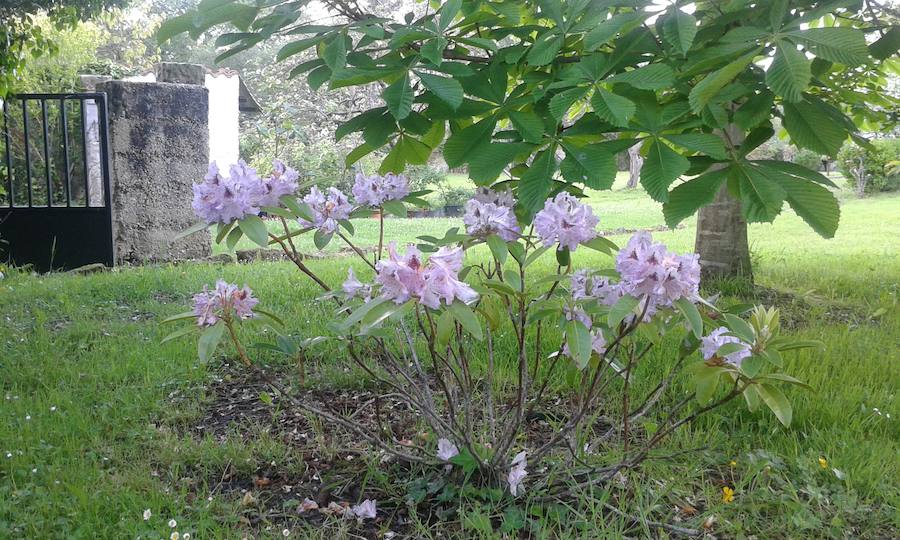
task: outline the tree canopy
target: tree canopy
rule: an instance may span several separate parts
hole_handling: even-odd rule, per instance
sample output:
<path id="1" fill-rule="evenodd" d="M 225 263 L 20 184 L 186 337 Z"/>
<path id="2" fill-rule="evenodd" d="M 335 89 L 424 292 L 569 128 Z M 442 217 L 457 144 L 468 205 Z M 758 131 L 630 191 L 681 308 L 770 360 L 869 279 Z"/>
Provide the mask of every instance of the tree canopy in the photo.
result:
<path id="1" fill-rule="evenodd" d="M 788 137 L 796 145 L 833 157 L 848 138 L 866 146 L 859 127 L 896 123 L 897 98 L 885 91 L 887 73 L 897 73 L 900 35 L 895 11 L 872 0 L 739 0 L 660 3 L 650 0 L 508 0 L 504 1 L 454 0 L 434 5 L 424 16 L 407 15 L 403 22 L 368 15 L 354 2 L 325 2 L 340 16 L 330 24 L 302 22 L 306 1 L 248 4 L 232 0 L 205 0 L 194 10 L 169 20 L 159 30 L 160 41 L 187 31 L 195 37 L 212 27 L 228 23 L 237 30 L 218 37 L 222 60 L 276 36 L 297 36 L 277 53 L 276 60 L 286 62 L 305 50 L 315 49 L 317 58 L 292 66 L 289 77 L 304 75 L 315 90 L 382 83 L 383 105 L 368 109 L 337 128 L 336 139 L 361 131 L 363 142 L 346 157 L 348 165 L 377 150 L 389 147 L 380 171 L 401 172 L 407 164 L 424 163 L 440 148 L 449 167 L 466 166 L 476 184 L 511 188 L 517 193 L 519 215 L 528 220 L 555 192 L 610 188 L 616 175 L 615 155 L 640 142 L 644 161 L 640 182 L 652 198 L 662 203 L 667 224 L 674 226 L 711 200 L 723 184 L 740 201 L 748 222 L 773 221 L 786 203 L 823 237 L 834 236 L 840 212 L 828 178 L 796 164 L 748 158 L 749 153 L 773 135 L 772 118 L 780 118 Z"/>

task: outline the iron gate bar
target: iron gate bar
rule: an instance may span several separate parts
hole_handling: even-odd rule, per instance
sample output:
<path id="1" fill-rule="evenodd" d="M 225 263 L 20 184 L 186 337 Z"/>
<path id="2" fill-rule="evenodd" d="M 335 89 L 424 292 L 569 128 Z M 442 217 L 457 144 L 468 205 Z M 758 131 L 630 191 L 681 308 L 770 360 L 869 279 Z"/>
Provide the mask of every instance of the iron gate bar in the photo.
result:
<path id="1" fill-rule="evenodd" d="M 40 100 L 43 126 L 43 142 L 45 162 L 44 166 L 47 191 L 47 206 L 52 206 L 52 192 L 50 168 L 51 162 L 49 148 L 49 131 L 47 107 L 47 103 L 44 99 Z"/>
<path id="2" fill-rule="evenodd" d="M 66 207 L 71 207 L 71 195 L 70 176 L 69 169 L 70 165 L 69 154 L 67 114 L 66 107 L 64 98 L 60 98 L 59 102 L 63 147 L 64 187 L 66 202 Z"/>
<path id="3" fill-rule="evenodd" d="M 32 193 L 31 168 L 29 134 L 29 127 L 27 103 L 27 99 L 22 99 L 23 119 L 24 146 L 25 152 L 26 175 L 27 187 L 27 206 L 32 207 Z"/>
<path id="4" fill-rule="evenodd" d="M 8 188 L 7 193 L 8 201 L 8 205 L 11 209 L 14 204 L 13 178 L 12 161 L 11 157 L 12 153 L 10 149 L 9 128 L 9 121 L 8 100 L 4 99 L 3 104 L 4 128 L 4 136 L 6 156 L 5 155 L 7 170 L 7 182 Z"/>
<path id="5" fill-rule="evenodd" d="M 84 207 L 90 207 L 90 190 L 89 171 L 87 151 L 88 131 L 87 126 L 86 103 L 86 99 L 80 99 L 81 131 L 82 129 L 82 157 L 83 175 L 85 191 L 85 198 Z"/>

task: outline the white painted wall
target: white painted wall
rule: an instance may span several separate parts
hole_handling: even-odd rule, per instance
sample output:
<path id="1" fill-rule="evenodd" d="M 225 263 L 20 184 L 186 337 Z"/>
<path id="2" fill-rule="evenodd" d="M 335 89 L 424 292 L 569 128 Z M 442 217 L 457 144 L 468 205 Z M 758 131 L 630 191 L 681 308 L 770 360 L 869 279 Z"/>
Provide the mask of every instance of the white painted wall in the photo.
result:
<path id="1" fill-rule="evenodd" d="M 209 131 L 210 161 L 216 161 L 219 166 L 223 168 L 237 162 L 239 158 L 239 94 L 240 90 L 239 79 L 238 75 L 214 74 L 206 74 L 205 86 L 209 91 Z"/>

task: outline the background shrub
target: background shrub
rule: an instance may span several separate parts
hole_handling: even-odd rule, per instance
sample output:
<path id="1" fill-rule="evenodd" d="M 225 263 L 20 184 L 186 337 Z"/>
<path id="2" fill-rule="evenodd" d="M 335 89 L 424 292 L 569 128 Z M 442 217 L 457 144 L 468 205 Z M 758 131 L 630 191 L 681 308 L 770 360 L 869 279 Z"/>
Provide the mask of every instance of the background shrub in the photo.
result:
<path id="1" fill-rule="evenodd" d="M 900 139 L 882 139 L 872 141 L 871 148 L 863 148 L 855 144 L 846 144 L 838 154 L 837 161 L 839 170 L 848 180 L 851 185 L 856 185 L 858 194 L 894 191 L 900 191 L 900 145 Z M 866 180 L 863 186 L 858 185 L 858 174 L 857 170 L 860 164 L 861 159 L 866 176 Z"/>

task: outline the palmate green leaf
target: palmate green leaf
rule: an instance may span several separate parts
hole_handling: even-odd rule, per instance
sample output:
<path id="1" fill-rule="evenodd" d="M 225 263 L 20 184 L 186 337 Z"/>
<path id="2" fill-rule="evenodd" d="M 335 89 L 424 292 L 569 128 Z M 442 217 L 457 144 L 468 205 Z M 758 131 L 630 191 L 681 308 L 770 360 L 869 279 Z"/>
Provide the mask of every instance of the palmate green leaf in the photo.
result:
<path id="1" fill-rule="evenodd" d="M 783 103 L 784 120 L 783 124 L 794 143 L 798 146 L 812 150 L 828 156 L 835 156 L 842 146 L 848 135 L 844 126 L 840 125 L 818 101 L 812 101 L 805 99 L 796 103 Z"/>
<path id="2" fill-rule="evenodd" d="M 674 6 L 665 17 L 662 26 L 662 34 L 665 41 L 672 45 L 675 50 L 681 52 L 682 56 L 686 56 L 692 45 L 698 30 L 696 18 L 689 14 L 684 12 Z"/>
<path id="3" fill-rule="evenodd" d="M 378 148 L 367 143 L 362 143 L 346 155 L 345 162 L 345 166 L 349 167 Z"/>
<path id="4" fill-rule="evenodd" d="M 550 29 L 539 36 L 531 47 L 526 57 L 527 63 L 534 66 L 541 66 L 551 63 L 559 52 L 564 42 L 564 39 L 557 29 Z"/>
<path id="5" fill-rule="evenodd" d="M 883 36 L 867 47 L 871 56 L 879 60 L 885 60 L 897 54 L 900 49 L 900 26 L 895 25 Z"/>
<path id="6" fill-rule="evenodd" d="M 670 67 L 664 64 L 652 64 L 632 70 L 621 73 L 609 78 L 606 82 L 615 83 L 624 83 L 639 89 L 646 90 L 656 90 L 671 87 L 674 83 L 674 73 Z"/>
<path id="7" fill-rule="evenodd" d="M 656 201 L 665 203 L 668 199 L 668 186 L 690 168 L 690 162 L 683 156 L 679 154 L 657 139 L 653 138 L 644 143 L 649 145 L 643 166 L 640 175 L 640 182 L 650 196 Z"/>
<path id="8" fill-rule="evenodd" d="M 568 111 L 575 102 L 583 97 L 588 92 L 588 87 L 576 87 L 557 94 L 551 98 L 549 105 L 549 111 L 557 121 L 562 120 Z"/>
<path id="9" fill-rule="evenodd" d="M 703 153 L 713 158 L 723 160 L 727 157 L 725 145 L 721 138 L 717 135 L 705 133 L 685 133 L 681 134 L 667 134 L 663 135 L 664 138 L 678 146 L 694 151 Z"/>
<path id="10" fill-rule="evenodd" d="M 283 46 L 276 55 L 276 61 L 282 61 L 292 56 L 300 53 L 320 43 L 326 36 L 316 36 L 291 42 Z"/>
<path id="11" fill-rule="evenodd" d="M 536 113 L 527 111 L 510 111 L 509 118 L 515 128 L 522 137 L 525 142 L 535 143 L 539 143 L 543 140 L 545 127 L 542 120 Z"/>
<path id="12" fill-rule="evenodd" d="M 748 222 L 772 222 L 781 211 L 786 194 L 779 184 L 763 174 L 756 168 L 743 164 L 737 164 L 732 167 L 733 175 L 738 181 L 743 212 Z"/>
<path id="13" fill-rule="evenodd" d="M 444 159 L 449 167 L 456 168 L 467 162 L 478 148 L 490 142 L 492 133 L 497 121 L 495 117 L 491 116 L 461 130 L 456 131 L 449 137 L 444 146 Z"/>
<path id="14" fill-rule="evenodd" d="M 782 40 L 777 47 L 773 61 L 766 73 L 766 82 L 769 88 L 777 95 L 790 102 L 799 102 L 802 98 L 802 94 L 806 89 L 811 79 L 810 62 L 803 53 L 799 51 L 793 43 Z"/>
<path id="15" fill-rule="evenodd" d="M 865 63 L 869 57 L 869 53 L 864 34 L 858 29 L 847 27 L 825 27 L 785 32 L 786 36 L 808 48 L 815 55 L 823 59 L 849 66 L 855 66 Z"/>
<path id="16" fill-rule="evenodd" d="M 448 0 L 441 6 L 438 25 L 440 30 L 444 30 L 448 28 L 460 10 L 462 4 L 462 0 Z"/>
<path id="17" fill-rule="evenodd" d="M 581 183 L 593 189 L 609 189 L 615 180 L 616 172 L 616 161 L 614 155 L 603 146 L 599 144 L 594 144 L 582 146 L 576 146 L 572 144 L 562 143 L 566 156 L 560 164 L 560 171 L 563 177 L 571 183 Z"/>
<path id="18" fill-rule="evenodd" d="M 627 27 L 639 24 L 647 16 L 641 13 L 620 13 L 598 24 L 589 32 L 585 36 L 583 40 L 584 46 L 587 51 L 595 50 L 600 46 L 605 44 L 618 33 L 621 31 L 627 31 Z"/>
<path id="19" fill-rule="evenodd" d="M 397 145 L 404 161 L 411 164 L 418 165 L 422 165 L 427 163 L 433 149 L 421 141 L 405 134 L 400 137 Z M 403 170 L 402 168 L 395 168 L 386 172 L 393 172 L 397 173 Z"/>
<path id="20" fill-rule="evenodd" d="M 768 383 L 757 385 L 757 390 L 762 400 L 772 411 L 781 423 L 786 427 L 790 426 L 792 419 L 792 407 L 790 402 L 781 390 L 772 384 Z"/>
<path id="21" fill-rule="evenodd" d="M 788 203 L 794 211 L 799 216 L 819 234 L 825 238 L 832 238 L 836 232 L 840 217 L 840 207 L 834 194 L 825 187 L 812 181 L 785 173 L 782 169 L 760 162 L 754 162 L 750 166 L 759 173 L 777 183 L 785 193 L 785 197 Z"/>
<path id="22" fill-rule="evenodd" d="M 397 120 L 401 120 L 407 117 L 411 111 L 414 95 L 413 91 L 410 85 L 408 73 L 403 76 L 383 90 L 382 95 L 391 113 Z"/>
<path id="23" fill-rule="evenodd" d="M 488 185 L 499 177 L 505 169 L 514 159 L 518 155 L 525 153 L 531 149 L 531 145 L 524 143 L 489 143 L 476 150 L 469 162 L 468 172 L 471 179 L 478 185 Z"/>
<path id="24" fill-rule="evenodd" d="M 632 117 L 637 110 L 637 106 L 629 99 L 613 93 L 603 88 L 597 88 L 591 98 L 591 105 L 594 109 L 594 113 L 601 119 L 621 127 L 627 127 Z"/>
<path id="25" fill-rule="evenodd" d="M 347 52 L 346 47 L 346 41 L 347 37 L 344 33 L 339 33 L 322 47 L 320 56 L 326 64 L 332 71 L 336 71 L 342 68 L 346 65 Z"/>
<path id="26" fill-rule="evenodd" d="M 162 23 L 156 33 L 157 43 L 162 44 L 175 36 L 194 29 L 194 24 L 195 14 L 192 12 L 188 12 L 181 15 L 168 19 Z"/>
<path id="27" fill-rule="evenodd" d="M 448 77 L 443 77 L 419 71 L 415 72 L 425 87 L 437 96 L 455 110 L 462 104 L 464 96 L 463 89 L 459 82 L 452 78 Z"/>
<path id="28" fill-rule="evenodd" d="M 541 152 L 536 156 L 526 172 L 522 176 L 519 183 L 518 199 L 528 215 L 533 215 L 541 208 L 551 189 L 553 181 L 553 175 L 556 169 L 556 160 L 553 147 Z"/>
<path id="29" fill-rule="evenodd" d="M 385 157 L 379 167 L 378 172 L 383 175 L 392 172 L 396 172 L 404 170 L 406 163 L 403 152 L 400 144 L 396 144 Z"/>
<path id="30" fill-rule="evenodd" d="M 382 117 L 387 110 L 385 107 L 377 107 L 379 108 L 370 109 L 362 113 L 339 125 L 335 131 L 335 140 L 339 141 L 347 135 L 354 132 L 363 130 L 369 122 L 378 118 Z"/>
<path id="31" fill-rule="evenodd" d="M 774 104 L 774 93 L 767 91 L 762 91 L 750 97 L 734 114 L 734 123 L 745 130 L 749 130 L 759 125 L 770 118 L 773 104 Z"/>
<path id="32" fill-rule="evenodd" d="M 748 67 L 761 49 L 757 48 L 733 61 L 716 71 L 709 74 L 692 89 L 689 95 L 689 100 L 691 108 L 697 114 L 706 107 L 719 92 L 723 88 Z"/>
<path id="33" fill-rule="evenodd" d="M 727 167 L 709 172 L 676 186 L 669 194 L 668 201 L 663 204 L 663 212 L 667 226 L 673 228 L 686 218 L 691 216 L 701 207 L 712 202 L 721 186 L 728 176 L 730 171 Z"/>
<path id="34" fill-rule="evenodd" d="M 565 328 L 566 338 L 566 342 L 569 352 L 579 369 L 584 369 L 589 363 L 592 351 L 592 341 L 590 333 L 587 327 L 579 321 L 568 321 Z"/>
<path id="35" fill-rule="evenodd" d="M 446 38 L 438 36 L 427 41 L 423 44 L 420 50 L 420 53 L 422 57 L 430 62 L 436 67 L 442 66 L 443 60 L 443 52 L 446 48 L 448 44 L 448 40 Z"/>

